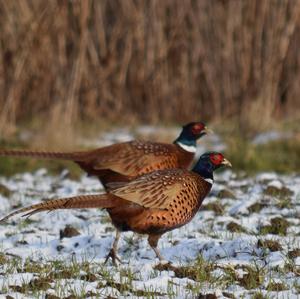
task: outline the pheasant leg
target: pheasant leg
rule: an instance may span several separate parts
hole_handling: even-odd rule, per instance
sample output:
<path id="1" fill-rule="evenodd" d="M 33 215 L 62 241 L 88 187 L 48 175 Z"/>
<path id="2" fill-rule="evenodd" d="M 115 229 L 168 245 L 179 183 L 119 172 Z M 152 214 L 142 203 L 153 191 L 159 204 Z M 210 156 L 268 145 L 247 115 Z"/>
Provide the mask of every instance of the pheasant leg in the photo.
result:
<path id="1" fill-rule="evenodd" d="M 149 235 L 148 240 L 148 242 L 150 246 L 154 251 L 156 255 L 160 261 L 163 261 L 164 259 L 160 253 L 157 247 L 158 241 L 161 236 L 162 235 Z"/>
<path id="2" fill-rule="evenodd" d="M 116 236 L 113 243 L 112 247 L 107 255 L 104 263 L 105 265 L 110 257 L 112 260 L 113 265 L 117 265 L 116 261 L 121 262 L 120 258 L 117 256 L 118 242 L 120 238 L 120 234 L 119 230 L 116 230 Z"/>

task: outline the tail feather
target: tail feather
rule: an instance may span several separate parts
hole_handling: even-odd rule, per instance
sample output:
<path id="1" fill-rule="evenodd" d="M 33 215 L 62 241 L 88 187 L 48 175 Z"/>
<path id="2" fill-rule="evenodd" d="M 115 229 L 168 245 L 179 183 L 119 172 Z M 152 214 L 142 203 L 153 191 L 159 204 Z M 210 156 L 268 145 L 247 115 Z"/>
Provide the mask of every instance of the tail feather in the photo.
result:
<path id="1" fill-rule="evenodd" d="M 29 157 L 45 159 L 54 159 L 75 160 L 79 160 L 85 157 L 86 153 L 87 152 L 81 151 L 83 152 L 57 152 L 43 151 L 23 150 L 22 150 L 1 149 L 0 150 L 0 156 L 4 156 L 25 157 Z"/>
<path id="2" fill-rule="evenodd" d="M 58 209 L 70 209 L 93 208 L 108 208 L 113 207 L 119 204 L 117 199 L 112 199 L 106 194 L 102 194 L 98 195 L 85 195 L 72 197 L 68 198 L 54 199 L 43 202 L 26 207 L 22 208 L 11 213 L 4 217 L 5 218 L 0 219 L 0 223 L 4 222 L 15 215 L 23 213 L 28 212 L 28 213 L 22 216 L 30 216 L 36 213 L 43 211 L 50 211 Z"/>

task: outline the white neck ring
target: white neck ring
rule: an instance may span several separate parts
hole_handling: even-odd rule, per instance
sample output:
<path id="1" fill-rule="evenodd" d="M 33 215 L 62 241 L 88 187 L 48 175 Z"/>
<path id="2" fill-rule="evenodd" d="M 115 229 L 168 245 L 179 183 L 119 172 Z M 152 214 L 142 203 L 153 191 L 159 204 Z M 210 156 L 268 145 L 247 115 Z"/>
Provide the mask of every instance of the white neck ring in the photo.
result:
<path id="1" fill-rule="evenodd" d="M 212 185 L 214 182 L 214 180 L 210 178 L 204 178 L 204 180 Z"/>
<path id="2" fill-rule="evenodd" d="M 196 153 L 196 146 L 192 145 L 186 145 L 179 142 L 176 143 L 183 149 L 188 152 L 195 153 Z"/>

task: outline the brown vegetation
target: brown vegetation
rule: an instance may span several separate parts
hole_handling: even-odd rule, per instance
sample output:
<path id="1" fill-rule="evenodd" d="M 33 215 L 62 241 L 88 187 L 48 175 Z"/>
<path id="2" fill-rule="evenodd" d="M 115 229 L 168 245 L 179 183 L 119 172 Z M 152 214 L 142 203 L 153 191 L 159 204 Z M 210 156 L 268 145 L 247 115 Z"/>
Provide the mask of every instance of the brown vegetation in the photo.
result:
<path id="1" fill-rule="evenodd" d="M 268 125 L 273 117 L 294 116 L 299 112 L 300 80 L 300 0 L 247 0 L 243 1 L 199 0 L 150 0 L 103 0 L 99 1 L 35 0 L 10 1 L 0 0 L 0 128 L 1 136 L 15 131 L 16 127 L 25 121 L 47 120 L 47 125 L 61 121 L 64 127 L 70 127 L 79 120 L 101 120 L 135 122 L 182 122 L 199 119 L 210 120 L 232 118 L 238 121 L 242 129 L 255 129 Z"/>

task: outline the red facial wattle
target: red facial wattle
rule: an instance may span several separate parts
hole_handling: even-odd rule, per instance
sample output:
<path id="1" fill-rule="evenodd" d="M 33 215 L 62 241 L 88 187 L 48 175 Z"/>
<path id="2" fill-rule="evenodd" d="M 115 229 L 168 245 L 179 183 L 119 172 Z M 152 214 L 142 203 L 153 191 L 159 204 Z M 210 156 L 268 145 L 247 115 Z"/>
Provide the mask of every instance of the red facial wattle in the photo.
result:
<path id="1" fill-rule="evenodd" d="M 221 154 L 211 154 L 210 157 L 211 162 L 215 165 L 219 165 L 222 164 L 223 160 L 224 160 L 224 156 Z"/>
<path id="2" fill-rule="evenodd" d="M 201 133 L 204 129 L 205 128 L 203 124 L 199 123 L 200 124 L 196 124 L 192 127 L 191 131 L 192 129 L 192 133 L 196 135 Z"/>

